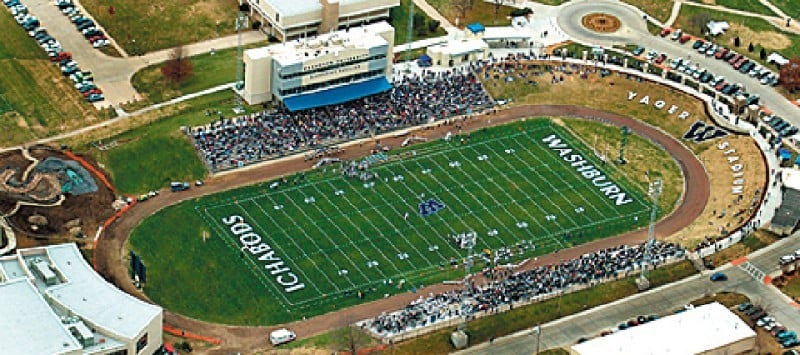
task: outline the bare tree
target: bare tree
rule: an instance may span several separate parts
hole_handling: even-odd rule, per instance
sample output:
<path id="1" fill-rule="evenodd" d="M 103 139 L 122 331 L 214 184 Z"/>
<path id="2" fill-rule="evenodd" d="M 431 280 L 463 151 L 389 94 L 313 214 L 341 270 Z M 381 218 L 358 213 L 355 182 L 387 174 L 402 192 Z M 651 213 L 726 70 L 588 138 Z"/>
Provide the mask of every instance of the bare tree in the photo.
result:
<path id="1" fill-rule="evenodd" d="M 704 34 L 706 31 L 706 25 L 711 19 L 709 14 L 702 12 L 700 12 L 693 15 L 689 18 L 689 22 L 690 26 L 698 31 L 699 34 Z"/>
<path id="2" fill-rule="evenodd" d="M 466 13 L 472 9 L 473 3 L 474 0 L 450 0 L 449 3 L 456 11 L 458 11 L 460 21 L 465 21 Z"/>
<path id="3" fill-rule="evenodd" d="M 358 350 L 367 346 L 371 343 L 371 337 L 363 330 L 353 324 L 352 317 L 346 316 L 341 323 L 342 327 L 334 331 L 332 335 L 333 339 L 335 339 L 335 344 L 337 350 L 350 352 L 352 354 L 357 354 Z"/>
<path id="4" fill-rule="evenodd" d="M 505 4 L 505 0 L 494 0 L 495 10 L 495 17 L 494 21 L 496 24 L 498 19 L 500 7 Z"/>
<path id="5" fill-rule="evenodd" d="M 779 81 L 782 86 L 792 93 L 800 89 L 800 58 L 792 58 L 788 63 L 781 65 L 780 72 L 780 77 Z"/>
<path id="6" fill-rule="evenodd" d="M 170 54 L 170 58 L 161 68 L 162 75 L 169 81 L 174 84 L 179 84 L 193 75 L 193 65 L 191 60 L 185 53 L 183 46 L 177 46 Z"/>

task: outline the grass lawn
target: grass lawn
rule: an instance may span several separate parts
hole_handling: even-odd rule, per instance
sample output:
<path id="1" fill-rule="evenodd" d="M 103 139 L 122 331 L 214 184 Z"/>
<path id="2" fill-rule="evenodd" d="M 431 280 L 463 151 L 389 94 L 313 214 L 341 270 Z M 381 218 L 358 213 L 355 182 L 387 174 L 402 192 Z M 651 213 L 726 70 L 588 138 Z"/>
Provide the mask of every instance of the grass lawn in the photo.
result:
<path id="1" fill-rule="evenodd" d="M 413 0 L 400 0 L 400 6 L 390 9 L 390 23 L 395 29 L 395 45 L 403 44 L 407 42 L 408 17 L 409 9 Z M 434 31 L 430 31 L 428 25 L 431 21 L 435 21 L 419 8 L 415 8 L 414 28 L 421 32 L 415 31 L 412 41 L 435 37 L 443 36 L 447 34 L 441 26 L 436 27 Z"/>
<path id="2" fill-rule="evenodd" d="M 712 38 L 712 41 L 734 50 L 762 64 L 767 63 L 759 57 L 760 48 L 765 48 L 768 54 L 773 51 L 777 52 L 788 58 L 800 57 L 800 36 L 786 32 L 783 32 L 765 20 L 733 14 L 692 6 L 683 5 L 675 25 L 682 28 L 693 28 L 690 24 L 690 20 L 693 15 L 700 13 L 705 13 L 715 20 L 727 20 L 732 27 L 723 35 Z M 738 36 L 741 43 L 739 48 L 733 47 L 733 39 Z M 752 42 L 755 48 L 753 52 L 748 52 L 747 47 Z"/>
<path id="3" fill-rule="evenodd" d="M 710 257 L 716 267 L 720 267 L 726 263 L 745 255 L 747 255 L 771 244 L 778 240 L 777 236 L 769 232 L 763 230 L 759 230 L 739 243 L 737 243 L 727 248 L 715 253 Z"/>
<path id="4" fill-rule="evenodd" d="M 213 56 L 209 53 L 192 56 L 191 60 L 193 65 L 193 76 L 176 85 L 164 78 L 161 72 L 162 63 L 149 66 L 142 69 L 135 73 L 132 80 L 132 84 L 143 97 L 140 101 L 126 107 L 126 109 L 136 109 L 184 95 L 200 91 L 216 86 L 236 81 L 236 64 L 237 48 L 230 48 L 217 51 Z M 246 48 L 253 48 L 266 45 L 266 42 L 246 46 Z"/>
<path id="5" fill-rule="evenodd" d="M 47 55 L 27 33 L 13 19 L 7 9 L 2 9 L 0 13 L 0 28 L 4 28 L 0 48 L 0 112 L 0 129 L 5 133 L 0 136 L 0 146 L 9 146 L 52 135 L 92 123 L 103 115 L 96 111 L 72 86 L 71 81 L 63 77 L 57 67 L 47 59 Z"/>
<path id="6" fill-rule="evenodd" d="M 626 157 L 630 164 L 616 165 L 616 170 L 611 174 L 619 174 L 640 187 L 642 192 L 646 194 L 648 183 L 645 177 L 646 173 L 650 171 L 651 176 L 660 175 L 664 181 L 662 193 L 659 199 L 659 210 L 663 212 L 668 213 L 674 209 L 683 189 L 683 178 L 679 167 L 671 155 L 651 142 L 635 134 L 628 137 Z M 588 120 L 571 118 L 563 120 L 564 124 L 582 140 L 584 144 L 603 154 L 607 154 L 612 159 L 618 156 L 618 148 L 621 134 L 619 128 Z"/>
<path id="7" fill-rule="evenodd" d="M 161 1 L 105 0 L 84 0 L 80 2 L 109 33 L 128 54 L 140 54 L 166 48 L 231 34 L 235 32 L 235 18 L 238 6 L 238 0 L 183 0 Z M 113 6 L 114 15 L 108 10 Z"/>
<path id="8" fill-rule="evenodd" d="M 601 284 L 595 287 L 519 308 L 493 316 L 478 319 L 468 323 L 468 332 L 470 336 L 470 344 L 477 344 L 488 341 L 492 337 L 498 337 L 530 328 L 537 324 L 546 323 L 565 316 L 580 312 L 587 308 L 591 308 L 611 302 L 634 294 L 638 292 L 635 282 L 636 277 L 630 277 L 622 280 Z M 392 354 L 440 354 L 449 353 L 454 350 L 450 344 L 449 337 L 454 328 L 448 328 L 417 338 L 396 345 L 394 350 L 386 351 Z M 651 287 L 655 287 L 693 275 L 696 271 L 688 260 L 673 265 L 653 270 L 650 274 Z"/>
<path id="9" fill-rule="evenodd" d="M 415 154 L 370 169 L 383 178 L 370 185 L 354 179 L 346 179 L 336 172 L 316 172 L 290 178 L 289 186 L 272 190 L 266 182 L 179 204 L 166 209 L 144 221 L 132 234 L 131 245 L 151 270 L 146 292 L 157 302 L 174 311 L 208 321 L 250 325 L 282 323 L 335 310 L 455 277 L 461 272 L 445 266 L 465 254 L 448 236 L 473 231 L 478 234 L 479 250 L 516 246 L 515 259 L 528 258 L 613 235 L 645 225 L 649 211 L 645 198 L 623 178 L 612 178 L 633 200 L 628 203 L 604 196 L 541 140 L 554 134 L 603 171 L 615 169 L 609 165 L 602 166 L 589 150 L 564 129 L 544 119 L 532 119 L 472 133 L 466 143 L 435 141 L 414 147 Z M 268 273 L 263 255 L 241 253 L 241 240 L 231 233 L 225 219 L 236 214 L 252 226 L 305 286 L 291 292 Z M 178 255 L 184 247 L 192 258 L 160 258 L 164 253 Z M 382 282 L 388 279 L 405 282 L 403 288 Z M 206 242 L 201 237 L 206 231 L 212 236 Z M 362 300 L 355 296 L 360 291 L 366 292 Z"/>
<path id="10" fill-rule="evenodd" d="M 800 19 L 800 7 L 795 0 L 769 0 L 771 3 L 780 9 L 787 15 L 791 17 L 796 21 L 796 20 Z"/>
<path id="11" fill-rule="evenodd" d="M 716 0 L 713 2 L 717 5 L 723 6 L 732 9 L 740 10 L 758 14 L 761 14 L 769 16 L 775 16 L 776 14 L 770 10 L 767 6 L 763 5 L 759 0 Z M 707 2 L 699 0 L 690 0 L 698 3 L 707 3 Z"/>
<path id="12" fill-rule="evenodd" d="M 673 0 L 623 0 L 623 2 L 630 4 L 640 9 L 649 15 L 663 23 L 669 19 L 672 10 Z"/>
<path id="13" fill-rule="evenodd" d="M 786 286 L 783 287 L 782 291 L 795 300 L 800 300 L 800 277 L 795 277 L 789 281 Z"/>
<path id="14" fill-rule="evenodd" d="M 540 3 L 546 5 L 557 6 L 567 2 L 571 0 L 533 0 L 533 2 Z"/>
<path id="15" fill-rule="evenodd" d="M 186 107 L 166 118 L 146 124 L 130 131 L 104 139 L 102 143 L 114 147 L 103 151 L 89 145 L 79 148 L 89 152 L 101 163 L 110 174 L 113 184 L 122 192 L 130 194 L 138 194 L 163 187 L 168 186 L 170 181 L 187 181 L 204 178 L 206 171 L 196 154 L 193 147 L 185 135 L 178 130 L 182 126 L 194 126 L 209 122 L 218 116 L 206 117 L 205 109 L 220 110 L 230 115 L 233 104 L 233 94 L 228 90 L 188 101 Z"/>
<path id="16" fill-rule="evenodd" d="M 458 27 L 462 28 L 466 25 L 471 23 L 478 22 L 486 26 L 507 26 L 511 24 L 510 14 L 515 8 L 503 5 L 499 6 L 499 11 L 495 15 L 495 4 L 480 0 L 474 0 L 472 8 L 467 10 L 463 17 L 460 11 L 453 3 L 461 0 L 430 0 L 429 3 L 433 7 L 453 24 L 456 25 L 456 18 L 458 18 Z"/>

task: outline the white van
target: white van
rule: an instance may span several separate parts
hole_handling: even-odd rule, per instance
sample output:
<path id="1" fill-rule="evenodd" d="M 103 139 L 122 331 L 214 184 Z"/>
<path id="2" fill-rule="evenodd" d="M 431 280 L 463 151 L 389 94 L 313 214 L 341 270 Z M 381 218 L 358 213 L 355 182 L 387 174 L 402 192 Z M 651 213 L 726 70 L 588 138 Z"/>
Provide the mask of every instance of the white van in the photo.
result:
<path id="1" fill-rule="evenodd" d="M 273 346 L 275 346 L 290 342 L 296 339 L 296 334 L 292 331 L 285 328 L 281 328 L 271 332 L 270 335 L 270 341 Z"/>

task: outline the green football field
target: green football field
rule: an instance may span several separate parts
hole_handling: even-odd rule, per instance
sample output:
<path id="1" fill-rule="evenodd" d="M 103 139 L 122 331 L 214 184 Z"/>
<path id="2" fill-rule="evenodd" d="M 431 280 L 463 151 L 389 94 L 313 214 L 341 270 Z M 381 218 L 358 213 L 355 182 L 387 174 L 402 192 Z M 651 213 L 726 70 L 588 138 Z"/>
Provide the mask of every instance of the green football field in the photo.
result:
<path id="1" fill-rule="evenodd" d="M 401 292 L 412 292 L 423 285 L 463 276 L 463 269 L 456 269 L 467 254 L 470 237 L 462 244 L 454 239 L 459 235 L 475 236 L 473 254 L 481 254 L 500 263 L 511 263 L 647 225 L 649 206 L 641 189 L 607 175 L 614 165 L 603 165 L 591 150 L 565 130 L 544 119 L 532 119 L 444 140 L 417 145 L 391 157 L 390 161 L 367 169 L 378 176 L 368 181 L 342 175 L 339 163 L 293 177 L 278 186 L 269 181 L 172 206 L 147 219 L 133 233 L 130 246 L 146 263 L 148 282 L 144 289 L 153 300 L 171 310 L 199 319 L 232 324 L 276 324 L 324 313 Z M 474 271 L 489 265 L 481 258 L 476 258 Z"/>

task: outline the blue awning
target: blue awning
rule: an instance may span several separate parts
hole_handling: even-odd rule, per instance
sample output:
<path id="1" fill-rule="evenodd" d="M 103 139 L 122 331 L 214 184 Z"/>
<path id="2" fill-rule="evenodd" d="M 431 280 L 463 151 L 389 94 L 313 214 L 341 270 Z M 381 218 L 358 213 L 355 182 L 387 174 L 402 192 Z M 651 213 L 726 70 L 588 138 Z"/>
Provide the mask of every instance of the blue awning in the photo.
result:
<path id="1" fill-rule="evenodd" d="M 468 30 L 475 34 L 486 31 L 485 30 L 485 28 L 482 24 L 475 22 L 477 23 L 468 24 L 466 27 Z"/>
<path id="2" fill-rule="evenodd" d="M 792 155 L 790 151 L 788 149 L 782 148 L 780 149 L 779 150 L 779 154 L 782 160 L 790 160 Z"/>
<path id="3" fill-rule="evenodd" d="M 305 94 L 285 98 L 283 102 L 287 109 L 292 112 L 325 106 L 333 105 L 342 103 L 383 92 L 391 89 L 392 85 L 383 76 L 369 80 Z"/>

